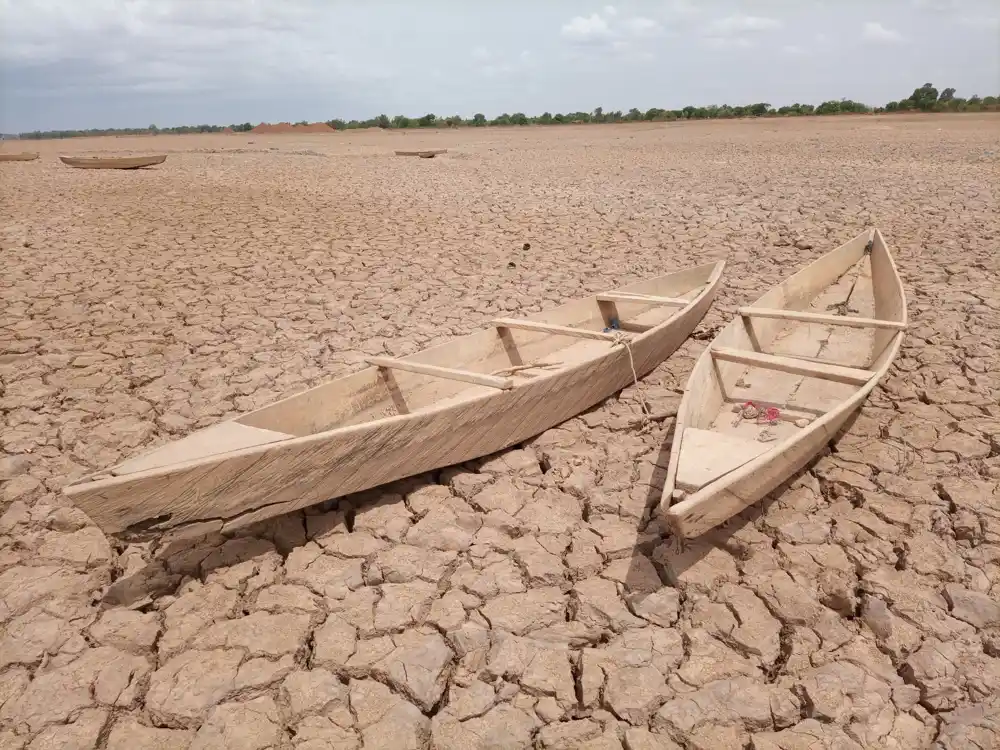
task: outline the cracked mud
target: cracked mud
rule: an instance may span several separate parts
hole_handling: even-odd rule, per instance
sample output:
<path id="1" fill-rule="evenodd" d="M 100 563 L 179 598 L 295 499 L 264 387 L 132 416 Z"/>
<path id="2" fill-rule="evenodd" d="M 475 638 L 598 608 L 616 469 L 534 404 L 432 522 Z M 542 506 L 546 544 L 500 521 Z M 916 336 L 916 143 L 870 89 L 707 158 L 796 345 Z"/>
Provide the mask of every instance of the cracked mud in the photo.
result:
<path id="1" fill-rule="evenodd" d="M 944 115 L 689 124 L 320 136 L 228 136 L 157 137 L 166 165 L 137 173 L 70 171 L 54 160 L 61 143 L 42 144 L 39 162 L 3 164 L 0 200 L 0 486 L 0 749 L 374 749 L 898 749 L 983 750 L 1000 747 L 1000 224 L 996 191 L 997 117 Z M 639 385 L 655 413 L 675 411 L 693 360 L 737 307 L 871 224 L 882 228 L 905 281 L 912 323 L 898 361 L 838 443 L 781 491 L 683 549 L 664 536 L 654 514 L 669 452 L 671 418 L 640 428 L 635 387 L 515 449 L 220 535 L 168 545 L 110 540 L 58 492 L 69 479 L 359 367 L 366 355 L 401 355 L 477 329 L 494 316 L 528 312 L 685 265 L 728 258 L 721 294 L 694 336 Z M 394 159 L 390 153 L 412 143 L 450 150 L 436 160 Z M 145 138 L 81 144 L 81 148 L 152 149 Z"/>

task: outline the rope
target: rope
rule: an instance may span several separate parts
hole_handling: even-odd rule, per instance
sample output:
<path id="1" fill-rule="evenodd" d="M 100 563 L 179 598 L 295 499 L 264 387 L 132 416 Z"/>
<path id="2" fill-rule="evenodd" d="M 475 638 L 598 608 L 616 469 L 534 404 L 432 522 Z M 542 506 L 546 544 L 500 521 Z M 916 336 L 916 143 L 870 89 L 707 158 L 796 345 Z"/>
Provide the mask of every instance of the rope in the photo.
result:
<path id="1" fill-rule="evenodd" d="M 641 424 L 644 425 L 650 421 L 649 417 L 651 410 L 639 385 L 639 381 L 630 344 L 630 338 L 626 333 L 616 329 L 610 344 L 613 346 L 623 345 L 627 352 L 633 377 L 633 382 L 641 404 Z"/>

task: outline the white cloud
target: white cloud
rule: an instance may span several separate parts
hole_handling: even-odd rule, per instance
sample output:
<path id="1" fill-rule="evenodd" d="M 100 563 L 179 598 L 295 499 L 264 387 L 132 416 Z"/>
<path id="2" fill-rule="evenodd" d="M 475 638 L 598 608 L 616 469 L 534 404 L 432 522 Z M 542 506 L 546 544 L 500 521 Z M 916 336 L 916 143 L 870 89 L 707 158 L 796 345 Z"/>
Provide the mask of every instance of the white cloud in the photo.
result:
<path id="1" fill-rule="evenodd" d="M 477 46 L 473 51 L 472 56 L 474 60 L 482 62 L 490 59 L 491 55 L 489 51 L 486 47 L 482 46 Z"/>
<path id="2" fill-rule="evenodd" d="M 806 50 L 802 46 L 796 45 L 785 45 L 782 49 L 786 54 L 793 55 L 802 55 L 806 54 Z"/>
<path id="3" fill-rule="evenodd" d="M 622 25 L 623 29 L 629 34 L 636 37 L 647 37 L 656 36 L 662 33 L 663 29 L 659 22 L 649 18 L 639 16 L 631 18 L 625 20 Z"/>
<path id="4" fill-rule="evenodd" d="M 736 35 L 748 32 L 759 32 L 779 29 L 783 27 L 783 23 L 778 19 L 740 14 L 736 14 L 713 21 L 708 27 L 709 36 L 723 36 Z"/>
<path id="5" fill-rule="evenodd" d="M 666 5 L 666 12 L 670 15 L 680 17 L 689 17 L 697 15 L 701 12 L 702 8 L 689 0 L 670 0 Z"/>
<path id="6" fill-rule="evenodd" d="M 870 21 L 865 23 L 863 27 L 862 36 L 865 40 L 883 42 L 898 42 L 902 40 L 902 36 L 898 31 L 885 27 L 880 22 Z"/>
<path id="7" fill-rule="evenodd" d="M 595 13 L 587 17 L 577 16 L 562 26 L 561 33 L 563 37 L 573 42 L 584 44 L 602 43 L 611 39 L 612 33 L 607 21 Z"/>
<path id="8" fill-rule="evenodd" d="M 30 3 L 11 0 L 0 0 L 0 64 L 16 66 L 72 65 L 72 69 L 81 71 L 86 64 L 89 87 L 143 91 L 205 91 L 230 90 L 269 83 L 288 84 L 289 79 L 306 86 L 326 86 L 341 81 L 368 81 L 385 78 L 391 73 L 376 60 L 356 58 L 329 36 L 330 18 L 329 9 L 304 0 L 247 3 L 242 0 L 218 0 L 196 3 L 173 0 L 146 0 L 121 4 L 120 0 L 35 0 Z"/>
<path id="9" fill-rule="evenodd" d="M 613 53 L 621 59 L 643 62 L 651 61 L 654 57 L 653 52 L 648 46 L 650 40 L 660 36 L 665 32 L 658 20 L 642 16 L 621 17 L 615 6 L 605 6 L 600 13 L 594 13 L 589 16 L 578 16 L 562 26 L 561 35 L 565 40 L 578 47 L 581 51 L 588 48 Z"/>
<path id="10" fill-rule="evenodd" d="M 755 46 L 754 42 L 746 37 L 732 36 L 709 36 L 704 38 L 705 45 L 712 49 L 723 50 L 738 50 L 749 49 Z"/>
<path id="11" fill-rule="evenodd" d="M 1000 29 L 1000 16 L 959 16 L 955 19 L 956 23 L 974 30 L 979 30 L 994 33 Z"/>

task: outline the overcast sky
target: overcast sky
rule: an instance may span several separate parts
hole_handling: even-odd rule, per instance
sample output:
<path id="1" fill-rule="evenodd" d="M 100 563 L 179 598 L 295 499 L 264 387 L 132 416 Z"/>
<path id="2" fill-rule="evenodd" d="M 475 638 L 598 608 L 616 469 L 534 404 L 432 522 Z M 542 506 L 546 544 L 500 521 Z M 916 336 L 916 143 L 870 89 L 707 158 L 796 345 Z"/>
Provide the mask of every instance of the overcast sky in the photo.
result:
<path id="1" fill-rule="evenodd" d="M 0 132 L 65 128 L 166 126 L 184 124 L 367 118 L 378 114 L 439 115 L 482 113 L 604 110 L 767 101 L 774 105 L 849 98 L 875 105 L 906 96 L 924 82 L 957 88 L 959 96 L 1000 94 L 1000 2 L 993 0 L 623 0 L 610 4 L 563 0 L 13 0 L 0 0 Z"/>

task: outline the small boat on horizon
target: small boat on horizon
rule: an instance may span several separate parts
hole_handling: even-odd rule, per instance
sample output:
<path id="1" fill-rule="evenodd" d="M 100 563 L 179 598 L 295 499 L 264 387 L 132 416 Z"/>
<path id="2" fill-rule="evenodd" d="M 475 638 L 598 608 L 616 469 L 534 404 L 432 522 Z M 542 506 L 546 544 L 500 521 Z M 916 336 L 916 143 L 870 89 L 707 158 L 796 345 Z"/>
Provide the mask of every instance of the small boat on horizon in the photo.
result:
<path id="1" fill-rule="evenodd" d="M 166 154 L 157 155 L 125 157 L 101 157 L 97 156 L 83 157 L 73 157 L 59 156 L 60 160 L 65 164 L 71 167 L 83 169 L 114 169 L 125 170 L 138 169 L 156 165 L 163 163 L 168 158 Z"/>

